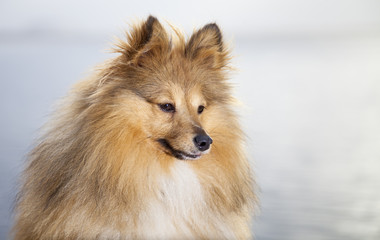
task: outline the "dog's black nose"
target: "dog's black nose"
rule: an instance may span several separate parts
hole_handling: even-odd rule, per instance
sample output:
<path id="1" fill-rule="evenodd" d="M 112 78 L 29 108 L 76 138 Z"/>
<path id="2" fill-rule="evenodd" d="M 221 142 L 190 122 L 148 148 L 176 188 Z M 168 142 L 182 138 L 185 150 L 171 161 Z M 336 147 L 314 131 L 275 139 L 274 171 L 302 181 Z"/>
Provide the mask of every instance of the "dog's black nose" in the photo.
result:
<path id="1" fill-rule="evenodd" d="M 197 135 L 194 139 L 194 143 L 197 148 L 201 151 L 205 151 L 209 149 L 210 145 L 211 143 L 212 145 L 212 140 L 209 136 L 205 135 Z"/>

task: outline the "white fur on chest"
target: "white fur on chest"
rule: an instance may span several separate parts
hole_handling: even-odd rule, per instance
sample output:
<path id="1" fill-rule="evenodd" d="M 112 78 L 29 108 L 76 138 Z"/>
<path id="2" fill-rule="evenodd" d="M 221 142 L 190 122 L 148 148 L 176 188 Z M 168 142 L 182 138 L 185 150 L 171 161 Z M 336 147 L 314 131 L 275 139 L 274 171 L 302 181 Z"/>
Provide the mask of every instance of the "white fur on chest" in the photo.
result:
<path id="1" fill-rule="evenodd" d="M 158 188 L 154 189 L 155 193 L 155 198 L 150 201 L 142 220 L 144 228 L 143 232 L 146 238 L 164 239 L 169 237 L 178 236 L 178 233 L 183 236 L 192 237 L 188 222 L 192 219 L 197 219 L 205 205 L 203 198 L 201 185 L 197 176 L 187 162 L 183 161 L 178 161 L 174 163 L 169 174 L 162 176 L 158 179 Z M 152 235 L 148 236 L 150 232 Z"/>
<path id="2" fill-rule="evenodd" d="M 203 197 L 201 185 L 197 176 L 187 162 L 183 161 L 176 161 L 173 166 L 169 175 L 163 176 L 160 180 L 158 196 L 162 203 L 167 206 L 172 213 L 182 215 L 180 216 L 187 217 L 187 213 L 188 215 L 193 208 L 193 207 L 203 203 Z"/>

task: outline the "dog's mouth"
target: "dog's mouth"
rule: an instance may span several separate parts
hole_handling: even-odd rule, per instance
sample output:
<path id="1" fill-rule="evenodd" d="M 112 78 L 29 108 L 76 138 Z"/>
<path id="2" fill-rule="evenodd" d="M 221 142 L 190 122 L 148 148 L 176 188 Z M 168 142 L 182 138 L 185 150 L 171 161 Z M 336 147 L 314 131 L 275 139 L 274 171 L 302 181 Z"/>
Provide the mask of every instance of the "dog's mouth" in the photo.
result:
<path id="1" fill-rule="evenodd" d="M 164 147 L 166 153 L 171 155 L 178 159 L 183 160 L 195 160 L 201 157 L 202 154 L 201 153 L 195 154 L 191 154 L 178 150 L 174 149 L 169 143 L 166 139 L 158 139 L 157 142 L 160 143 L 161 146 Z"/>

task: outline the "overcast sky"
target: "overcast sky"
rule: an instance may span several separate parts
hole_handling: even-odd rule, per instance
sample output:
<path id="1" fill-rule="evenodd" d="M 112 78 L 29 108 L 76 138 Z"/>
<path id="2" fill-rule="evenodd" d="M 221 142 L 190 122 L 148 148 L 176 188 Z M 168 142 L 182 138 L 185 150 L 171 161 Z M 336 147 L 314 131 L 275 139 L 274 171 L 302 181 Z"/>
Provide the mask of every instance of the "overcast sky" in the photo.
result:
<path id="1" fill-rule="evenodd" d="M 116 0 L 67 0 L 63 1 L 45 0 L 0 0 L 0 33 L 21 33 L 31 31 L 58 31 L 105 34 L 114 33 L 126 27 L 131 20 L 144 18 L 149 14 L 155 15 L 162 20 L 166 19 L 187 31 L 211 21 L 217 21 L 226 31 L 245 35 L 276 34 L 341 33 L 380 32 L 380 1 L 376 0 L 284 0 L 246 1 L 241 0 L 225 1 L 217 1 L 193 0 L 189 1 L 151 0 L 136 1 Z"/>

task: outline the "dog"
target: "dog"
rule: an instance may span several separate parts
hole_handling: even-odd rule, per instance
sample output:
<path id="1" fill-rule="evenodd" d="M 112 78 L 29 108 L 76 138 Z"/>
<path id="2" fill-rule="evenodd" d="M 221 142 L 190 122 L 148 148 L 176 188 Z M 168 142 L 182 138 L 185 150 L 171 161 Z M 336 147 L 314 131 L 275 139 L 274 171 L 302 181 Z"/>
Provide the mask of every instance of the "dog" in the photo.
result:
<path id="1" fill-rule="evenodd" d="M 228 80 L 230 52 L 224 43 L 220 29 L 215 23 L 211 23 L 196 31 L 187 39 L 173 26 L 170 35 L 155 17 L 149 16 L 146 20 L 134 25 L 124 41 L 120 40 L 115 49 L 117 55 L 100 66 L 91 76 L 75 85 L 43 130 L 41 136 L 28 156 L 28 163 L 22 175 L 20 189 L 15 206 L 15 221 L 11 236 L 16 240 L 41 239 L 252 239 L 251 222 L 256 202 L 253 176 L 244 149 L 244 135 L 236 117 L 234 100 Z"/>

